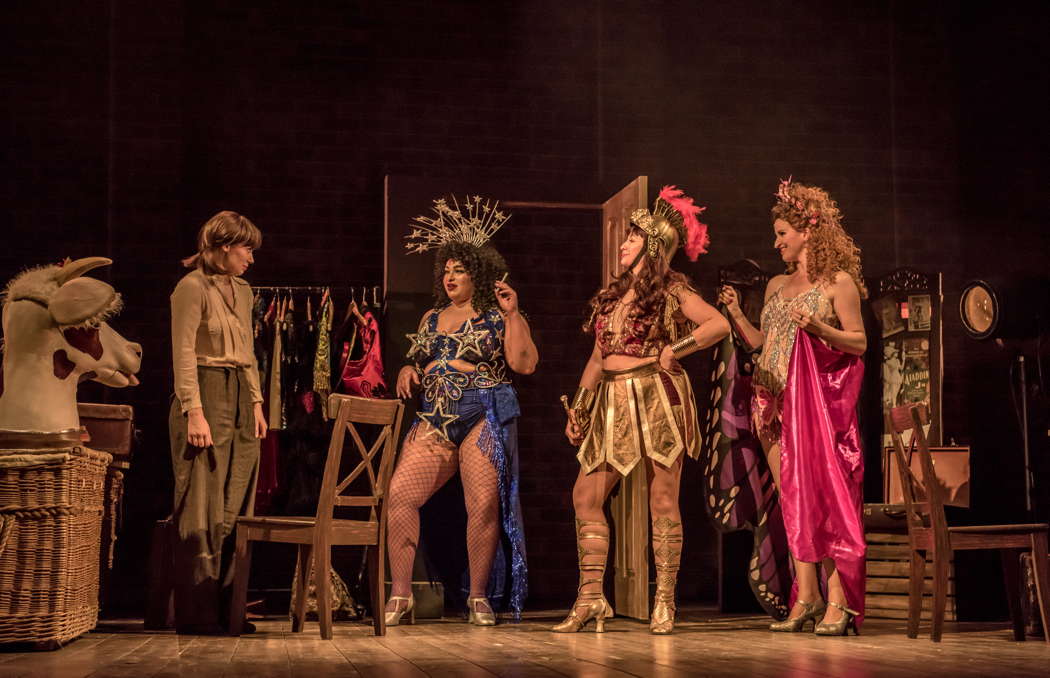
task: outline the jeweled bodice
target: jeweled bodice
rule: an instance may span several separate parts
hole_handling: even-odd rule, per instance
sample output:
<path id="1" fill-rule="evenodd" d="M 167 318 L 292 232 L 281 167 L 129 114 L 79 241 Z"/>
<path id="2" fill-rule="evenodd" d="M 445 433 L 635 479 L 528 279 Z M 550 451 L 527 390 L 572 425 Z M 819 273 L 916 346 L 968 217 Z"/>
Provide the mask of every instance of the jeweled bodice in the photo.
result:
<path id="1" fill-rule="evenodd" d="M 429 371 L 457 371 L 448 365 L 449 361 L 460 360 L 474 365 L 477 376 L 470 380 L 480 382 L 477 387 L 486 387 L 502 383 L 509 383 L 503 349 L 504 321 L 498 310 L 492 309 L 464 323 L 456 332 L 439 332 L 437 328 L 439 312 L 433 311 L 418 332 L 407 335 L 412 344 L 406 356 L 421 368 L 433 363 L 438 364 Z"/>
<path id="2" fill-rule="evenodd" d="M 818 285 L 789 299 L 782 297 L 783 285 L 770 296 L 762 310 L 761 319 L 761 329 L 765 336 L 763 347 L 755 366 L 754 383 L 765 388 L 774 394 L 779 394 L 784 388 L 787 380 L 789 363 L 794 346 L 798 325 L 790 316 L 791 309 L 805 309 L 815 319 L 836 327 L 841 326 L 831 303 L 825 294 L 822 285 Z"/>
<path id="3" fill-rule="evenodd" d="M 680 303 L 677 295 L 688 288 L 681 284 L 675 284 L 666 291 L 663 311 L 646 315 L 639 314 L 633 304 L 623 304 L 622 299 L 603 312 L 595 308 L 593 319 L 594 332 L 603 359 L 611 355 L 623 355 L 642 358 L 658 356 L 663 347 L 696 327 L 680 313 Z"/>

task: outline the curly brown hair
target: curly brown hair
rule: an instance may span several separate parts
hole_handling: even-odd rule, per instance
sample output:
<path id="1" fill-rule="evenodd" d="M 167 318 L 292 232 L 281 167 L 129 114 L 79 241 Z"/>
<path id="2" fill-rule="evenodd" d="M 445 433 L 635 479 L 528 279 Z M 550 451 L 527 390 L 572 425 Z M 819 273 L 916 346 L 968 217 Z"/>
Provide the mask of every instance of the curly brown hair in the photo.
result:
<path id="1" fill-rule="evenodd" d="M 841 225 L 842 215 L 836 203 L 823 188 L 791 182 L 781 186 L 780 196 L 771 211 L 774 221 L 781 218 L 797 231 L 810 233 L 806 246 L 807 276 L 812 283 L 832 283 L 837 272 L 842 271 L 850 275 L 858 288 L 862 299 L 868 296 L 861 271 L 860 250 Z M 787 264 L 787 273 L 794 273 L 797 269 L 797 262 Z"/>
<path id="2" fill-rule="evenodd" d="M 591 313 L 582 328 L 585 333 L 590 334 L 594 332 L 595 319 L 598 315 L 610 313 L 622 297 L 632 288 L 635 292 L 635 298 L 632 302 L 628 317 L 635 318 L 654 316 L 659 318 L 663 312 L 666 297 L 670 288 L 676 285 L 691 286 L 687 276 L 671 268 L 666 258 L 661 255 L 655 258 L 647 256 L 643 247 L 642 258 L 645 264 L 637 278 L 629 268 L 618 276 L 606 287 L 596 292 L 589 302 Z M 670 339 L 662 322 L 656 322 L 652 324 L 657 334 L 656 341 L 666 341 Z M 637 227 L 631 226 L 631 233 L 646 234 Z M 612 334 L 612 328 L 606 328 L 605 333 Z"/>
<path id="3" fill-rule="evenodd" d="M 509 269 L 504 259 L 495 248 L 487 244 L 479 248 L 468 243 L 458 242 L 450 242 L 440 247 L 436 252 L 434 270 L 434 287 L 435 307 L 439 309 L 449 305 L 451 301 L 446 293 L 443 281 L 445 265 L 450 259 L 462 263 L 467 270 L 474 286 L 474 293 L 471 303 L 476 313 L 481 314 L 498 307 L 495 295 L 495 284 Z"/>

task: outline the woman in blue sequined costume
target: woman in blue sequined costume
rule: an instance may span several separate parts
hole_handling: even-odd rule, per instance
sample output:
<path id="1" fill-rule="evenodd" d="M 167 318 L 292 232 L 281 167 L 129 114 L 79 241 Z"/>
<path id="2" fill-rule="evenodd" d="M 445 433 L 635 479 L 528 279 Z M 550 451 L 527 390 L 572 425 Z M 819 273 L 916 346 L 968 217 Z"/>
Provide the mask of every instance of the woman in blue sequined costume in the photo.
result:
<path id="1" fill-rule="evenodd" d="M 419 537 L 419 508 L 458 471 L 463 485 L 467 517 L 466 531 L 470 584 L 467 602 L 469 622 L 481 625 L 494 625 L 496 601 L 519 617 L 526 591 L 527 573 L 518 491 L 516 422 L 520 413 L 516 394 L 508 373 L 531 374 L 539 358 L 527 322 L 519 311 L 516 291 L 504 282 L 508 268 L 499 253 L 489 245 L 476 246 L 470 242 L 452 241 L 439 245 L 435 265 L 435 307 L 422 316 L 418 331 L 410 336 L 409 364 L 402 368 L 397 381 L 397 394 L 404 399 L 419 391 L 419 412 L 404 442 L 389 492 L 388 541 L 392 587 L 386 610 L 386 624 L 395 625 L 413 608 L 410 579 Z"/>

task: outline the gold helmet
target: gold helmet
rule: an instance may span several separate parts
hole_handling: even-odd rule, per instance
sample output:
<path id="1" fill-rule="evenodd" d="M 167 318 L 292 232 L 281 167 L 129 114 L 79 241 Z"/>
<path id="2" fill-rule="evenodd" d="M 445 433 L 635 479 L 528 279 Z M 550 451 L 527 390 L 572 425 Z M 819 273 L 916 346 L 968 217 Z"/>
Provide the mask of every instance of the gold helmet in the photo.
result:
<path id="1" fill-rule="evenodd" d="M 702 253 L 706 253 L 709 240 L 707 233 L 707 225 L 698 221 L 697 216 L 707 208 L 694 205 L 694 200 L 672 185 L 662 187 L 651 211 L 644 208 L 635 210 L 630 217 L 631 223 L 646 233 L 646 249 L 649 257 L 654 258 L 662 255 L 669 261 L 679 247 L 684 245 L 687 255 L 692 262 Z"/>

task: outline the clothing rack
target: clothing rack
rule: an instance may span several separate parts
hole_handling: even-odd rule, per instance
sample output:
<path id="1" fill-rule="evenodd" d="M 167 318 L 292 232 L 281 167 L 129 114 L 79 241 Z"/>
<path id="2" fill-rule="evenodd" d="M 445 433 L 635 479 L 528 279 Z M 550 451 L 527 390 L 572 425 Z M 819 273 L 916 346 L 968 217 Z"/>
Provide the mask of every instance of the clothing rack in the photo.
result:
<path id="1" fill-rule="evenodd" d="M 359 301 L 361 306 L 377 309 L 385 309 L 385 295 L 382 285 L 351 285 L 346 287 L 351 301 Z M 267 292 L 291 294 L 296 293 L 322 293 L 327 292 L 331 295 L 341 286 L 331 285 L 252 285 L 252 290 L 256 292 Z"/>
<path id="2" fill-rule="evenodd" d="M 267 291 L 302 292 L 313 292 L 322 293 L 327 290 L 331 292 L 332 286 L 306 286 L 284 285 L 273 286 L 265 285 L 252 285 L 252 290 Z"/>

